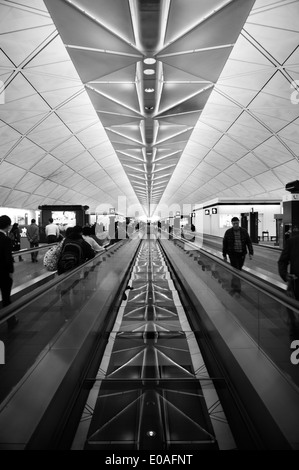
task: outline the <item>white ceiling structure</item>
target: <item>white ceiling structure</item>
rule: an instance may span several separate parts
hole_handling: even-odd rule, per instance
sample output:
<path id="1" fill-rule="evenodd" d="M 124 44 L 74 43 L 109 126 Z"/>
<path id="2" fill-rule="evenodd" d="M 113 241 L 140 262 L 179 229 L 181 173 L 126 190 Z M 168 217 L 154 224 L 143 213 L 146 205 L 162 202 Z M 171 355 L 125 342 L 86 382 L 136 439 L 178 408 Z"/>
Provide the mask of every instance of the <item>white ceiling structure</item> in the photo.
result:
<path id="1" fill-rule="evenodd" d="M 0 206 L 7 207 L 37 209 L 39 205 L 88 205 L 92 213 L 106 204 L 117 208 L 126 206 L 129 216 L 138 211 L 150 216 L 162 206 L 200 204 L 215 198 L 259 200 L 281 200 L 285 194 L 285 184 L 299 178 L 299 0 L 124 0 L 0 0 Z"/>

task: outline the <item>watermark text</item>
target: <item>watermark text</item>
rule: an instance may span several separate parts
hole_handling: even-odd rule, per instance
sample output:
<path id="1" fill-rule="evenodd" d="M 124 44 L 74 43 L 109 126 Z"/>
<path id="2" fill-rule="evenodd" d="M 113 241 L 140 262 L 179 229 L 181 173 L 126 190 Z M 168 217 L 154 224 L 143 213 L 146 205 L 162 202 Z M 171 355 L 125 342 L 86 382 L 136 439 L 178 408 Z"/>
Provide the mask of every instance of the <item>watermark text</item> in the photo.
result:
<path id="1" fill-rule="evenodd" d="M 298 365 L 299 363 L 299 340 L 293 340 L 290 346 L 291 349 L 295 349 L 294 350 L 291 354 L 290 359 L 292 364 L 294 365 Z"/>
<path id="2" fill-rule="evenodd" d="M 293 80 L 290 86 L 294 90 L 291 94 L 291 100 L 292 104 L 296 105 L 299 104 L 299 80 Z"/>
<path id="3" fill-rule="evenodd" d="M 0 80 L 0 105 L 5 103 L 5 89 L 3 81 Z"/>
<path id="4" fill-rule="evenodd" d="M 5 346 L 3 342 L 4 341 L 0 341 L 0 365 L 6 364 L 5 363 Z"/>

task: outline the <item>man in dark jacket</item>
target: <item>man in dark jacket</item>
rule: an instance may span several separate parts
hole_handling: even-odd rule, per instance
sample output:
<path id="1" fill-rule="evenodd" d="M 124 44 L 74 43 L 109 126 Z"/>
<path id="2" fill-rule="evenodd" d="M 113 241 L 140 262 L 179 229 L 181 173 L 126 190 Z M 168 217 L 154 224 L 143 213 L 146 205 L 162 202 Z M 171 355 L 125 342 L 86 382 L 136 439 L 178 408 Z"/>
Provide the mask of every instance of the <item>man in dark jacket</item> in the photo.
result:
<path id="1" fill-rule="evenodd" d="M 11 220 L 8 216 L 4 215 L 0 217 L 0 287 L 2 298 L 2 306 L 4 307 L 8 306 L 11 302 L 10 295 L 11 297 L 11 290 L 13 282 L 13 277 L 14 267 L 12 253 L 12 242 L 8 236 L 8 232 L 11 226 Z M 8 327 L 14 327 L 18 322 L 17 318 L 14 315 L 7 320 Z"/>
<path id="2" fill-rule="evenodd" d="M 247 230 L 239 226 L 239 221 L 238 217 L 231 218 L 232 228 L 228 229 L 224 234 L 222 251 L 224 260 L 227 261 L 227 254 L 230 260 L 230 264 L 236 269 L 241 270 L 244 264 L 248 248 L 249 256 L 250 261 L 253 255 L 253 250 L 252 243 Z M 238 295 L 241 291 L 241 285 L 240 280 L 237 276 L 233 276 L 231 285 L 232 289 L 232 293 L 237 293 Z"/>
<path id="3" fill-rule="evenodd" d="M 292 286 L 294 294 L 296 299 L 299 300 L 299 228 L 295 227 L 293 229 L 292 236 L 286 240 L 286 243 L 278 261 L 278 267 L 279 273 L 281 277 L 285 282 L 289 282 Z M 288 271 L 288 265 L 290 265 L 289 274 Z"/>

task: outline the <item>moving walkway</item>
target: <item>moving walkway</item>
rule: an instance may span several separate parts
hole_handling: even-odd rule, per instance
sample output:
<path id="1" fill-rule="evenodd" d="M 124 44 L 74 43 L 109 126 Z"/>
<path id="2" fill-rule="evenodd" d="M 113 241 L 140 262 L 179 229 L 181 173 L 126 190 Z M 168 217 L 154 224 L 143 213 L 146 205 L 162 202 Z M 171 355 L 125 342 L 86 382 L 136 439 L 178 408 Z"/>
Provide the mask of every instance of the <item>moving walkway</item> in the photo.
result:
<path id="1" fill-rule="evenodd" d="M 107 254 L 98 256 L 74 272 L 53 281 L 46 291 L 19 308 L 20 326 L 6 337 L 0 324 L 0 332 L 5 344 L 7 353 L 1 384 L 8 382 L 8 375 L 14 376 L 11 366 L 14 359 L 16 378 L 1 392 L 0 421 L 0 448 L 41 449 L 69 448 L 96 449 L 171 449 L 254 449 L 295 448 L 297 441 L 298 402 L 297 376 L 289 360 L 289 327 L 280 316 L 280 307 L 291 307 L 284 299 L 275 300 L 279 315 L 269 308 L 268 299 L 274 307 L 274 296 L 255 285 L 241 272 L 244 295 L 262 305 L 262 297 L 273 317 L 265 319 L 264 310 L 255 308 L 253 318 L 243 325 L 247 313 L 244 298 L 234 299 L 224 287 L 234 269 L 220 261 L 201 253 L 196 255 L 170 240 L 136 239 L 123 240 Z M 277 404 L 288 398 L 283 410 Z M 9 365 L 10 373 L 5 377 L 5 368 Z M 272 338 L 269 333 L 278 340 L 274 347 Z M 281 338 L 275 337 L 275 327 Z M 266 385 L 263 375 L 268 373 Z M 128 432 L 120 435 L 121 428 Z M 87 400 L 94 400 L 94 406 Z"/>

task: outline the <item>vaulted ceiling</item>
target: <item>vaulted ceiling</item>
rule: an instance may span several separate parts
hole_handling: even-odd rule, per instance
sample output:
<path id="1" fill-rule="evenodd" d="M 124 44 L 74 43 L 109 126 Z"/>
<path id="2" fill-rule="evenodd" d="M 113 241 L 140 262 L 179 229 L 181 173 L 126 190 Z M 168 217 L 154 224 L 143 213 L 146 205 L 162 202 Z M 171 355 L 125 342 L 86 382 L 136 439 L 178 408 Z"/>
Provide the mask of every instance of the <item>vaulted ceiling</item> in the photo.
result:
<path id="1" fill-rule="evenodd" d="M 282 200 L 286 183 L 299 178 L 299 1 L 295 0 L 78 0 L 0 0 L 0 79 L 4 85 L 0 100 L 0 206 L 34 209 L 43 204 L 76 204 L 89 205 L 92 212 L 106 204 L 133 208 L 151 216 L 159 205 L 196 204 L 216 198 Z"/>

